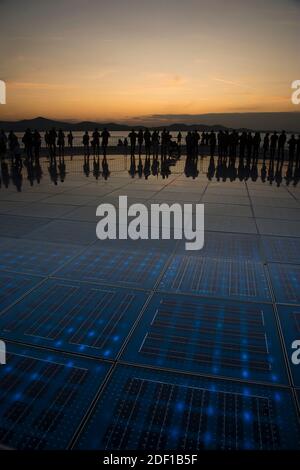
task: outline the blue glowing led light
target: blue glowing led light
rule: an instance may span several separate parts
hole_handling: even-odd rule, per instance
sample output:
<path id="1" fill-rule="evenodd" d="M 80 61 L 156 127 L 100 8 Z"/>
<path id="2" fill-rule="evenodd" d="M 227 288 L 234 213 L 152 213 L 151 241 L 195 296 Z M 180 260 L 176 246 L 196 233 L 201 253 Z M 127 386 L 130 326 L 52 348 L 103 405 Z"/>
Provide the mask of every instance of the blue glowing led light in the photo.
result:
<path id="1" fill-rule="evenodd" d="M 122 354 L 122 359 L 142 365 L 160 365 L 169 369 L 219 375 L 226 377 L 267 381 L 273 383 L 276 376 L 276 382 L 286 384 L 288 383 L 283 354 L 272 307 L 266 304 L 252 304 L 221 300 L 213 300 L 184 295 L 155 293 L 148 305 L 126 346 Z"/>
<path id="2" fill-rule="evenodd" d="M 131 329 L 143 306 L 148 296 L 146 292 L 110 287 L 105 287 L 79 283 L 75 281 L 68 281 L 49 279 L 3 314 L 0 318 L 0 337 L 53 348 L 69 352 L 78 352 L 96 357 L 115 357 Z M 101 318 L 101 322 L 97 321 Z"/>
<path id="3" fill-rule="evenodd" d="M 137 251 L 133 253 L 128 253 L 128 251 L 106 250 L 99 253 L 99 246 L 94 246 L 87 249 L 81 257 L 72 261 L 55 274 L 65 279 L 71 279 L 91 282 L 107 283 L 122 286 L 143 288 L 146 289 L 154 287 L 159 274 L 163 269 L 169 256 L 165 253 L 152 251 L 144 252 Z"/>
<path id="4" fill-rule="evenodd" d="M 211 380 L 190 375 L 123 365 L 117 365 L 109 379 L 97 403 L 91 418 L 89 418 L 75 444 L 76 449 L 110 450 L 135 450 L 160 451 L 177 449 L 199 451 L 204 447 L 208 449 L 240 449 L 249 448 L 267 450 L 294 448 L 300 445 L 300 431 L 291 392 L 287 389 L 277 392 L 284 396 L 284 400 L 277 401 L 273 386 L 251 385 L 247 387 L 248 394 L 243 393 L 243 384 L 229 381 L 216 381 L 214 390 L 211 386 Z M 272 426 L 272 432 L 263 432 Z"/>
<path id="5" fill-rule="evenodd" d="M 83 419 L 110 367 L 107 363 L 76 357 L 70 361 L 69 355 L 53 353 L 50 358 L 45 350 L 34 348 L 21 348 L 17 345 L 7 344 L 9 354 L 10 368 L 0 367 L 0 394 L 1 398 L 0 413 L 1 428 L 0 443 L 5 446 L 22 450 L 63 449 L 67 448 L 77 428 Z M 53 423 L 50 427 L 49 422 Z"/>

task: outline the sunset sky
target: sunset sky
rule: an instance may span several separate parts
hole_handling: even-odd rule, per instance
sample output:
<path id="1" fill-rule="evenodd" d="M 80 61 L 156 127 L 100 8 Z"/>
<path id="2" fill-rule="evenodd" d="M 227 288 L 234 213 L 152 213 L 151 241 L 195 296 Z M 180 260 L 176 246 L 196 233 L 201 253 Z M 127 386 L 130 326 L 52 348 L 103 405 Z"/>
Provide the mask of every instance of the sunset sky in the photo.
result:
<path id="1" fill-rule="evenodd" d="M 152 114 L 184 115 L 214 112 L 277 111 L 300 111 L 291 104 L 291 82 L 300 78 L 300 0 L 180 0 L 53 0 L 49 1 L 27 0 L 0 0 L 0 78 L 7 82 L 7 104 L 0 107 L 0 120 L 27 118 L 38 116 L 61 119 L 130 121 L 135 118 L 143 119 Z"/>

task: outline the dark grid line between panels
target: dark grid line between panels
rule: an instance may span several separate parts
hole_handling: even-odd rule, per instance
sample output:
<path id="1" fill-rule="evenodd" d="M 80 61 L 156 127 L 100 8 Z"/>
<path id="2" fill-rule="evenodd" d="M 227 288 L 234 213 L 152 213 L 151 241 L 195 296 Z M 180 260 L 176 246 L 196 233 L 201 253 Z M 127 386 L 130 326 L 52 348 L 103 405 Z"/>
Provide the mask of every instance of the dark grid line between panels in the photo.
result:
<path id="1" fill-rule="evenodd" d="M 294 304 L 300 304 L 300 265 L 269 263 L 268 267 L 276 301 L 277 303 Z"/>
<path id="2" fill-rule="evenodd" d="M 2 253 L 0 261 L 0 269 L 3 270 L 40 275 L 48 275 L 61 267 L 81 251 L 85 248 L 78 246 L 35 241 L 31 241 L 23 239 L 15 239 L 6 243 L 5 248 Z"/>
<path id="3" fill-rule="evenodd" d="M 169 257 L 169 254 L 160 252 L 152 251 L 145 252 L 137 251 L 127 251 L 107 250 L 103 251 L 99 246 L 96 245 L 89 248 L 82 254 L 77 257 L 56 273 L 56 277 L 91 282 L 105 283 L 129 287 L 147 289 L 153 288 Z"/>
<path id="4" fill-rule="evenodd" d="M 283 237 L 269 236 L 261 236 L 261 241 L 262 245 L 266 258 L 267 262 L 276 263 L 283 263 L 300 264 L 300 238 Z"/>
<path id="5" fill-rule="evenodd" d="M 92 413 L 77 440 L 74 447 L 78 449 L 109 450 L 142 450 L 162 452 L 166 450 L 189 451 L 198 451 L 202 449 L 218 449 L 231 450 L 252 449 L 269 450 L 298 448 L 300 443 L 300 434 L 299 423 L 296 416 L 294 400 L 290 390 L 256 385 L 242 384 L 215 379 L 208 379 L 164 371 L 144 369 L 131 366 L 117 365 L 106 385 Z"/>
<path id="6" fill-rule="evenodd" d="M 208 258 L 203 258 L 199 256 L 182 256 L 178 255 L 173 258 L 170 264 L 158 287 L 160 291 L 192 294 L 203 296 L 209 296 L 247 301 L 256 301 L 271 302 L 271 299 L 267 283 L 263 265 L 260 263 L 253 263 L 244 259 L 236 260 L 232 260 Z"/>
<path id="7" fill-rule="evenodd" d="M 241 259 L 258 262 L 261 261 L 261 256 L 259 248 L 259 237 L 256 235 L 238 234 L 225 232 L 219 232 L 205 231 L 205 239 L 204 246 L 200 252 L 196 252 L 195 256 L 222 259 Z M 175 253 L 183 255 L 187 253 L 192 256 L 194 253 L 185 251 L 185 240 L 181 240 Z"/>
<path id="8" fill-rule="evenodd" d="M 107 359 L 115 358 L 148 297 L 147 293 L 139 291 L 110 287 L 82 284 L 78 282 L 49 279 L 19 302 L 0 316 L 0 334 L 3 339 L 22 342 L 27 344 L 69 352 Z"/>
<path id="9" fill-rule="evenodd" d="M 284 361 L 273 310 L 270 305 L 264 304 L 229 302 L 225 300 L 210 300 L 201 298 L 179 295 L 155 294 L 151 300 L 129 341 L 120 359 L 131 363 L 200 374 L 206 374 L 242 380 L 288 384 Z"/>
<path id="10" fill-rule="evenodd" d="M 44 278 L 39 276 L 34 276 L 30 275 L 13 273 L 2 271 L 0 271 L 0 313 L 21 298 L 32 289 L 44 280 Z"/>
<path id="11" fill-rule="evenodd" d="M 63 449 L 67 448 L 77 427 L 85 415 L 107 373 L 111 366 L 108 362 L 93 361 L 86 359 L 71 357 L 65 354 L 46 351 L 7 343 L 7 364 L 0 367 L 0 422 L 0 444 L 5 447 L 31 450 L 54 449 Z"/>

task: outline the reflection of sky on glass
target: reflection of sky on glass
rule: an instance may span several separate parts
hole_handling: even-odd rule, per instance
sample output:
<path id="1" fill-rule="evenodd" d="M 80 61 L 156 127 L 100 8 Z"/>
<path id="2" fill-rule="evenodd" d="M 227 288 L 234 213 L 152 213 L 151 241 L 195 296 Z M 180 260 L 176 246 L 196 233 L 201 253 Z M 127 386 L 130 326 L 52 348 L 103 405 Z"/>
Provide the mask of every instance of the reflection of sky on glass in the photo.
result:
<path id="1" fill-rule="evenodd" d="M 63 118 L 100 119 L 152 114 L 192 114 L 210 112 L 295 110 L 290 101 L 290 83 L 300 77 L 298 54 L 299 38 L 300 2 L 293 0 L 240 1 L 206 0 L 151 0 L 114 0 L 107 2 L 97 0 L 54 0 L 50 2 L 27 1 L 26 6 L 19 0 L 1 0 L 0 5 L 1 11 L 0 54 L 2 78 L 8 82 L 8 104 L 1 109 L 1 117 L 10 118 L 39 115 Z"/>

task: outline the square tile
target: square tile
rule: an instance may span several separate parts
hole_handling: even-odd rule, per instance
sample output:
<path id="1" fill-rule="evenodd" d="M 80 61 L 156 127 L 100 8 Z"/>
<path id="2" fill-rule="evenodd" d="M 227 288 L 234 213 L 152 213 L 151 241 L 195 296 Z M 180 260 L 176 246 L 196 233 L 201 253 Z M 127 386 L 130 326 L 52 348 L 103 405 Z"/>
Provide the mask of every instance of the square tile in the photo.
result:
<path id="1" fill-rule="evenodd" d="M 263 236 L 265 237 L 261 237 L 262 247 L 265 254 L 265 257 L 268 262 L 283 263 L 300 264 L 300 237 L 296 238 L 268 236 Z"/>
<path id="2" fill-rule="evenodd" d="M 243 259 L 251 261 L 259 261 L 263 258 L 260 250 L 259 237 L 255 235 L 241 234 L 230 233 L 212 232 L 205 230 L 204 241 L 204 247 L 199 251 L 186 251 L 185 246 L 186 240 L 180 240 L 176 249 L 176 253 L 189 256 L 197 256 L 219 259 L 230 259 L 234 260 L 239 259 Z"/>
<path id="3" fill-rule="evenodd" d="M 45 226 L 32 231 L 23 236 L 32 240 L 45 241 L 61 243 L 83 245 L 88 245 L 96 240 L 96 224 L 69 220 L 53 220 Z"/>
<path id="4" fill-rule="evenodd" d="M 155 294 L 148 305 L 125 349 L 122 356 L 123 360 L 132 363 L 176 370 L 184 372 L 201 373 L 223 377 L 274 383 L 288 383 L 284 360 L 277 329 L 275 317 L 271 306 L 266 304 L 252 304 L 211 300 L 179 295 Z"/>
<path id="5" fill-rule="evenodd" d="M 256 220 L 258 228 L 260 234 L 265 235 L 274 235 L 292 237 L 300 237 L 300 221 L 283 220 L 273 219 L 265 219 L 257 218 Z"/>
<path id="6" fill-rule="evenodd" d="M 220 215 L 205 215 L 205 227 L 207 230 L 214 231 L 232 232 L 257 234 L 257 231 L 255 220 L 252 218 L 244 217 L 240 217 Z"/>
<path id="7" fill-rule="evenodd" d="M 24 275 L 2 271 L 0 271 L 0 312 L 2 311 L 17 301 L 34 287 L 40 283 L 43 279 L 43 278 L 35 276 Z"/>
<path id="8" fill-rule="evenodd" d="M 205 449 L 234 450 L 255 450 L 298 449 L 300 444 L 299 425 L 295 411 L 295 406 L 291 392 L 285 389 L 255 385 L 245 385 L 237 382 L 221 381 L 196 377 L 187 375 L 118 365 L 108 381 L 92 414 L 75 444 L 75 449 L 88 450 L 138 450 L 150 452 L 176 451 L 197 452 Z"/>
<path id="9" fill-rule="evenodd" d="M 285 264 L 268 264 L 271 280 L 275 294 L 276 302 L 281 303 L 300 304 L 300 265 Z"/>
<path id="10" fill-rule="evenodd" d="M 169 255 L 162 252 L 156 252 L 149 251 L 145 253 L 141 251 L 125 251 L 101 249 L 101 245 L 97 244 L 89 248 L 63 268 L 55 274 L 60 278 L 92 282 L 107 283 L 122 286 L 133 287 L 148 289 L 154 287 L 160 274 L 164 267 Z"/>
<path id="11" fill-rule="evenodd" d="M 82 247 L 73 245 L 42 242 L 23 239 L 9 239 L 3 248 L 2 255 L 0 259 L 0 270 L 12 271 L 22 273 L 41 275 L 48 275 L 62 266 L 76 255 L 82 250 Z"/>
<path id="12" fill-rule="evenodd" d="M 233 260 L 206 258 L 191 256 L 174 255 L 159 285 L 159 291 L 193 294 L 202 296 L 228 298 L 247 301 L 261 301 L 270 302 L 271 298 L 264 269 L 262 263 L 255 263 L 245 260 Z"/>
<path id="13" fill-rule="evenodd" d="M 211 203 L 205 203 L 204 208 L 205 206 L 205 213 L 206 217 L 209 216 L 230 216 L 247 217 L 252 218 L 252 211 L 250 206 L 246 205 L 231 204 L 227 204 L 217 203 L 219 204 Z"/>
<path id="14" fill-rule="evenodd" d="M 115 358 L 139 314 L 148 296 L 146 293 L 132 290 L 83 284 L 72 281 L 66 281 L 51 279 L 45 282 L 6 312 L 0 316 L 0 337 L 7 340 L 14 340 L 36 346 L 41 346 L 52 349 L 108 359 Z"/>
<path id="15" fill-rule="evenodd" d="M 9 237 L 20 237 L 25 236 L 37 229 L 47 225 L 51 219 L 44 218 L 30 217 L 15 216 L 7 214 L 2 214 L 0 217 L 0 236 Z"/>
<path id="16" fill-rule="evenodd" d="M 254 211 L 255 217 L 259 218 L 276 219 L 284 220 L 299 221 L 300 219 L 300 208 L 292 208 L 264 206 L 254 206 Z"/>
<path id="17" fill-rule="evenodd" d="M 14 345 L 7 343 L 7 364 L 0 367 L 0 393 L 1 397 L 0 412 L 1 427 L 0 442 L 2 446 L 19 450 L 49 450 L 66 449 L 93 400 L 110 367 L 109 363 L 84 359 L 26 347 Z"/>

